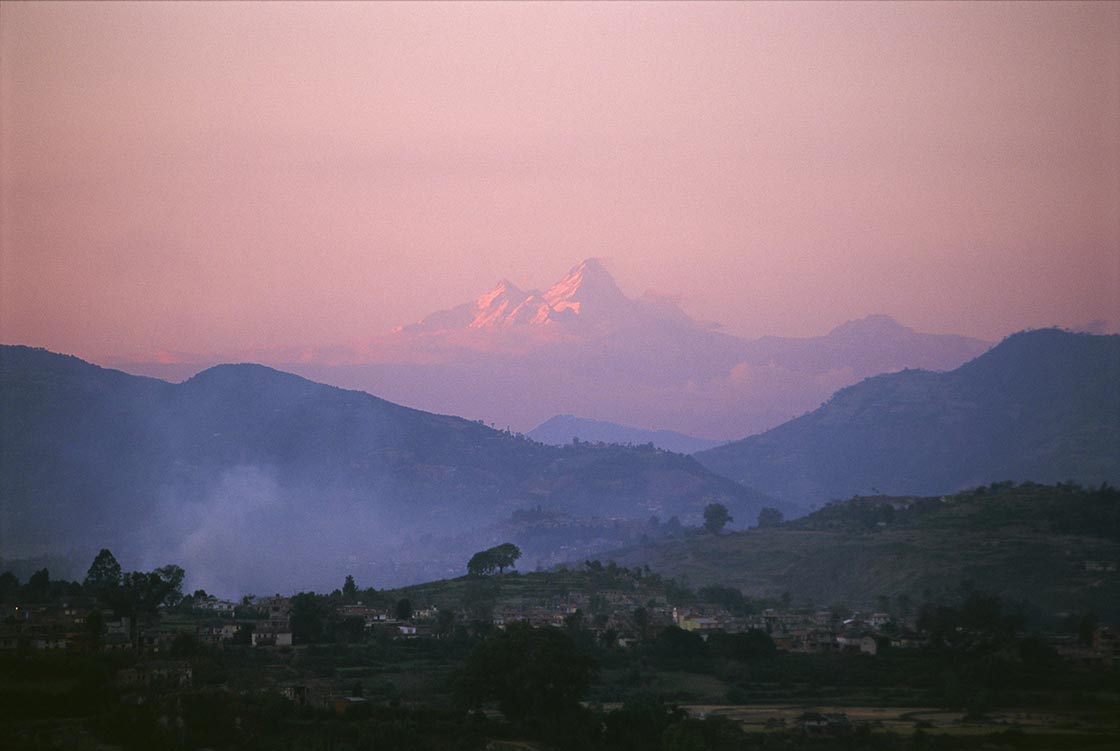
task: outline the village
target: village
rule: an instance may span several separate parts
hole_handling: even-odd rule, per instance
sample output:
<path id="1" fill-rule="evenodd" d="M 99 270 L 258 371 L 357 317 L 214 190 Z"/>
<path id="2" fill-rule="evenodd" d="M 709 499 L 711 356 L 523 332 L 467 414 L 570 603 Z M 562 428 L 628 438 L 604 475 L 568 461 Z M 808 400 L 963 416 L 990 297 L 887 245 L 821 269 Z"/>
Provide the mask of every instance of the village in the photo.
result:
<path id="1" fill-rule="evenodd" d="M 707 586 L 693 590 L 646 567 L 628 569 L 613 562 L 587 562 L 527 573 L 483 566 L 468 575 L 394 590 L 360 589 L 349 575 L 341 588 L 325 594 L 304 592 L 228 599 L 199 590 L 186 596 L 174 591 L 184 572 L 176 567 L 124 574 L 111 564 L 105 579 L 94 564 L 85 582 L 49 582 L 45 573 L 22 586 L 10 576 L 0 586 L 0 662 L 7 667 L 0 689 L 8 717 L 26 741 L 46 727 L 60 748 L 98 748 L 103 741 L 193 747 L 207 737 L 276 742 L 286 729 L 313 737 L 438 713 L 444 726 L 415 725 L 416 737 L 473 732 L 481 739 L 510 731 L 483 692 L 472 701 L 481 714 L 463 714 L 463 674 L 479 651 L 527 638 L 560 639 L 569 656 L 595 666 L 582 705 L 600 718 L 622 715 L 651 696 L 659 723 L 734 718 L 738 732 L 791 734 L 797 738 L 839 738 L 861 733 L 910 732 L 916 723 L 904 710 L 874 709 L 887 697 L 902 707 L 966 707 L 974 722 L 987 723 L 982 695 L 941 680 L 948 659 L 982 660 L 998 654 L 1012 685 L 1030 680 L 1051 696 L 1062 696 L 1066 683 L 1110 690 L 1120 658 L 1120 644 L 1110 627 L 1086 621 L 1074 631 L 1025 634 L 1013 618 L 997 611 L 989 625 L 956 620 L 967 608 L 946 604 L 909 607 L 905 598 L 881 601 L 882 609 L 795 607 L 788 596 L 752 600 L 733 587 Z M 954 720 L 937 719 L 939 729 L 955 730 Z M 936 717 L 965 717 L 943 708 Z"/>
<path id="2" fill-rule="evenodd" d="M 471 577 L 450 581 L 464 584 L 465 593 L 435 592 L 423 586 L 401 591 L 421 599 L 415 600 L 369 589 L 375 602 L 366 602 L 357 591 L 331 595 L 247 596 L 238 603 L 199 591 L 146 617 L 110 617 L 94 596 L 82 595 L 55 602 L 7 602 L 0 604 L 0 653 L 69 652 L 129 652 L 145 655 L 169 655 L 186 647 L 295 649 L 315 643 L 334 642 L 354 644 L 377 639 L 447 639 L 467 631 L 477 634 L 523 622 L 535 628 L 557 628 L 585 632 L 600 646 L 626 649 L 651 640 L 670 626 L 706 639 L 713 634 L 762 633 L 781 652 L 810 654 L 848 651 L 874 656 L 882 651 L 919 648 L 928 645 L 928 635 L 919 628 L 917 613 L 859 612 L 838 605 L 827 609 L 772 607 L 757 609 L 694 598 L 688 603 L 671 604 L 656 576 L 648 585 L 632 586 L 641 576 L 610 564 L 606 569 L 597 561 L 585 563 L 591 581 L 598 570 L 631 587 L 570 589 L 570 582 L 551 593 L 539 580 L 550 574 L 492 576 L 487 583 L 504 584 L 509 594 L 492 591 L 490 602 L 470 602 Z M 1079 641 L 1068 634 L 1049 635 L 1048 640 L 1062 657 L 1088 664 L 1114 665 L 1120 657 L 1120 645 L 1113 630 L 1101 625 Z M 300 599 L 319 598 L 313 624 L 299 624 Z M 515 590 L 515 585 L 538 578 L 529 592 Z M 716 587 L 706 590 L 724 595 L 728 590 Z"/>

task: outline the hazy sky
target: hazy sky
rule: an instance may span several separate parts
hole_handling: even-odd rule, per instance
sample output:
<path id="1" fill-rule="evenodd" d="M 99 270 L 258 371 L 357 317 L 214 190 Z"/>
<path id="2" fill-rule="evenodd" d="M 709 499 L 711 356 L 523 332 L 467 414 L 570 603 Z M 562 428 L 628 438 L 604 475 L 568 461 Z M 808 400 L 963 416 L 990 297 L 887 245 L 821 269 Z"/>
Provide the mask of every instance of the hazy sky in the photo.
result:
<path id="1" fill-rule="evenodd" d="M 587 255 L 603 257 L 630 296 L 649 289 L 676 296 L 689 312 L 744 336 L 816 334 L 867 312 L 885 312 L 920 330 L 998 337 L 1020 328 L 1120 318 L 1120 3 L 1066 4 L 433 4 L 4 3 L 0 8 L 0 123 L 2 130 L 0 341 L 40 345 L 93 358 L 138 355 L 160 348 L 199 351 L 361 339 L 481 294 L 503 275 L 523 287 L 546 286 Z"/>

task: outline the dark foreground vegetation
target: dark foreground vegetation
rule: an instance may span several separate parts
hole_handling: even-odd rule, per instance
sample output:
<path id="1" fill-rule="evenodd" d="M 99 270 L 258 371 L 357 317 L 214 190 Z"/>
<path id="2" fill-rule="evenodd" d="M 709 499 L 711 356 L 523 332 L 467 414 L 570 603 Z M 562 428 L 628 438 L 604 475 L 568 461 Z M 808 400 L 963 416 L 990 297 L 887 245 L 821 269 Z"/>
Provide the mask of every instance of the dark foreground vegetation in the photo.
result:
<path id="1" fill-rule="evenodd" d="M 45 570 L 23 583 L 9 575 L 1 577 L 4 623 L 0 670 L 0 733 L 4 747 L 27 749 L 635 749 L 1106 749 L 1120 742 L 1120 674 L 1115 636 L 1091 614 L 1071 614 L 1057 631 L 1034 631 L 1020 608 L 966 584 L 952 597 L 926 602 L 883 602 L 886 613 L 858 614 L 840 604 L 812 614 L 778 600 L 750 600 L 733 588 L 709 587 L 694 591 L 649 571 L 590 561 L 576 569 L 523 575 L 484 565 L 464 578 L 396 591 L 361 590 L 350 576 L 334 593 L 222 601 L 200 590 L 183 596 L 179 567 L 124 573 L 108 551 L 101 552 L 83 583 L 52 581 Z"/>
<path id="2" fill-rule="evenodd" d="M 514 625 L 479 639 L 376 639 L 369 642 L 261 650 L 248 647 L 202 648 L 186 639 L 160 659 L 133 654 L 14 655 L 3 658 L 0 704 L 4 736 L 11 748 L 233 749 L 455 749 L 520 748 L 629 749 L 857 748 L 907 749 L 940 748 L 1114 748 L 1120 734 L 1116 721 L 1120 681 L 1115 670 L 1090 670 L 1069 665 L 1027 640 L 996 650 L 947 652 L 935 649 L 870 657 L 862 654 L 796 655 L 755 648 L 738 635 L 707 641 L 673 628 L 632 650 L 599 647 L 577 631 Z M 350 684 L 331 706 L 313 705 L 293 688 L 318 682 Z M 869 715 L 868 707 L 902 706 L 895 711 Z"/>

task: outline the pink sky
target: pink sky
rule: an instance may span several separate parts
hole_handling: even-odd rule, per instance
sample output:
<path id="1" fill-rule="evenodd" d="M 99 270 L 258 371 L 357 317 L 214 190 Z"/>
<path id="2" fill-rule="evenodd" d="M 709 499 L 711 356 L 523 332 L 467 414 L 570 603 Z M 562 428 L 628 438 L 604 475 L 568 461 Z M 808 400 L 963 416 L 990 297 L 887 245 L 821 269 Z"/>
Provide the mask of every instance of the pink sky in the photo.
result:
<path id="1" fill-rule="evenodd" d="M 502 276 L 523 287 L 546 286 L 585 256 L 602 256 L 631 297 L 650 289 L 676 296 L 690 313 L 743 336 L 818 334 L 847 319 L 882 311 L 919 330 L 994 338 L 1028 327 L 1120 320 L 1120 3 L 1064 4 L 358 4 L 155 4 L 4 3 L 0 8 L 0 241 L 0 341 L 38 345 L 95 359 L 168 349 L 202 352 L 362 339 L 481 294 Z"/>

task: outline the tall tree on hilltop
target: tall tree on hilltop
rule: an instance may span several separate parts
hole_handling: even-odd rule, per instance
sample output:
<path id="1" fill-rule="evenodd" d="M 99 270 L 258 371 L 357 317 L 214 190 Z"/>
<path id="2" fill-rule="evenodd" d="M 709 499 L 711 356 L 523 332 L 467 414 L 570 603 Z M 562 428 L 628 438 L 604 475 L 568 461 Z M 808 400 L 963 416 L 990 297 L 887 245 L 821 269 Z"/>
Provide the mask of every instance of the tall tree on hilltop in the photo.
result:
<path id="1" fill-rule="evenodd" d="M 100 597 L 112 589 L 120 585 L 122 577 L 122 570 L 120 565 L 109 549 L 101 549 L 89 568 L 83 583 L 83 587 L 89 594 Z"/>
<path id="2" fill-rule="evenodd" d="M 522 554 L 518 546 L 511 543 L 504 543 L 492 549 L 494 556 L 494 560 L 499 569 L 499 573 L 504 573 L 504 567 L 513 567 Z"/>
<path id="3" fill-rule="evenodd" d="M 345 579 L 344 585 L 342 591 L 344 598 L 349 601 L 356 599 L 357 593 L 357 587 L 353 576 L 348 574 Z"/>
<path id="4" fill-rule="evenodd" d="M 468 563 L 468 574 L 474 576 L 481 576 L 492 572 L 496 569 L 503 574 L 506 567 L 513 567 L 522 554 L 518 546 L 508 542 L 474 554 Z"/>
<path id="5" fill-rule="evenodd" d="M 706 506 L 703 513 L 704 519 L 704 529 L 712 534 L 719 534 L 727 523 L 733 521 L 733 519 L 724 505 L 720 503 L 713 503 Z"/>
<path id="6" fill-rule="evenodd" d="M 469 561 L 467 567 L 469 576 L 482 576 L 493 571 L 496 567 L 491 550 L 486 550 L 475 553 Z"/>

